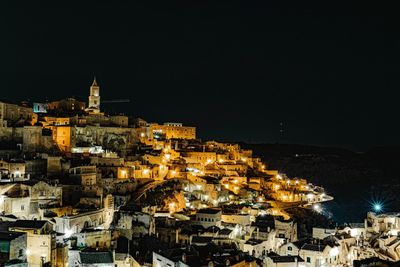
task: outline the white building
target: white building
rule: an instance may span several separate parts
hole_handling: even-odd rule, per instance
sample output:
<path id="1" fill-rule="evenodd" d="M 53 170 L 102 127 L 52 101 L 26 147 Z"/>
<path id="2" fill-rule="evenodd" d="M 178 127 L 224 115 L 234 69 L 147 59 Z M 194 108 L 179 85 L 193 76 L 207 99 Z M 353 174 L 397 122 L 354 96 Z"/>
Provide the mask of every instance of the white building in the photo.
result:
<path id="1" fill-rule="evenodd" d="M 203 209 L 198 211 L 196 214 L 196 219 L 195 224 L 197 224 L 201 225 L 205 228 L 211 227 L 212 226 L 216 226 L 220 227 L 221 225 L 221 217 L 222 213 L 221 210 L 216 209 L 212 209 L 206 208 L 208 209 Z"/>

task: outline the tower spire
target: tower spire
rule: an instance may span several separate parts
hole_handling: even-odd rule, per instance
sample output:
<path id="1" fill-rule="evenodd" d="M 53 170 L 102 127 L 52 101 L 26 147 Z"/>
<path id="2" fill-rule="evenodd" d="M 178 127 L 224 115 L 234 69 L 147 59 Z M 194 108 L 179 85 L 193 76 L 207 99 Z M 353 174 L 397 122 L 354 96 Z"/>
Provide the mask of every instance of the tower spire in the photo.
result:
<path id="1" fill-rule="evenodd" d="M 100 113 L 100 88 L 97 83 L 96 77 L 95 75 L 91 86 L 90 87 L 90 92 L 87 111 L 90 113 Z"/>
<path id="2" fill-rule="evenodd" d="M 97 84 L 96 77 L 95 75 L 93 81 L 92 86 L 99 86 Z"/>

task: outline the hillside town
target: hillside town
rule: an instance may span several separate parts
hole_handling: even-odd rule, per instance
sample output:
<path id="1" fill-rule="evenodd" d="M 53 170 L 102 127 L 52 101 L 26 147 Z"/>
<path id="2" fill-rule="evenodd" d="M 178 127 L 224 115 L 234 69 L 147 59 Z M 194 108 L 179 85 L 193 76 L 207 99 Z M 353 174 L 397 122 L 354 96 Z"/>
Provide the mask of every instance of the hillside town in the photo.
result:
<path id="1" fill-rule="evenodd" d="M 387 263 L 400 261 L 400 213 L 382 213 L 378 211 L 367 213 L 364 221 L 330 226 L 314 224 L 310 232 L 300 231 L 300 224 L 293 215 L 293 210 L 304 210 L 309 217 L 326 217 L 324 203 L 334 200 L 322 187 L 310 183 L 306 177 L 288 177 L 279 170 L 269 169 L 268 158 L 262 159 L 237 144 L 202 140 L 197 136 L 196 127 L 174 122 L 150 123 L 140 118 L 118 114 L 108 114 L 102 111 L 99 83 L 94 79 L 90 87 L 87 102 L 71 98 L 43 103 L 12 103 L 0 100 L 0 266 L 60 266 L 137 267 L 141 266 L 168 267 L 226 266 L 245 267 L 265 266 L 269 267 L 356 266 Z"/>

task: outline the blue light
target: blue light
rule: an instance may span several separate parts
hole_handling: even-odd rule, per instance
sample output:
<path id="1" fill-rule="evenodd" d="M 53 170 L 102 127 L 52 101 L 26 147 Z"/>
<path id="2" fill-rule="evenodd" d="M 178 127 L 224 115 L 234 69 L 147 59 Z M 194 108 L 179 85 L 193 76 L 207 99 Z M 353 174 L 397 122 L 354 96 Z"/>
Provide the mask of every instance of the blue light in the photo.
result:
<path id="1" fill-rule="evenodd" d="M 377 212 L 381 211 L 382 209 L 382 205 L 378 203 L 375 203 L 373 206 L 374 210 Z"/>

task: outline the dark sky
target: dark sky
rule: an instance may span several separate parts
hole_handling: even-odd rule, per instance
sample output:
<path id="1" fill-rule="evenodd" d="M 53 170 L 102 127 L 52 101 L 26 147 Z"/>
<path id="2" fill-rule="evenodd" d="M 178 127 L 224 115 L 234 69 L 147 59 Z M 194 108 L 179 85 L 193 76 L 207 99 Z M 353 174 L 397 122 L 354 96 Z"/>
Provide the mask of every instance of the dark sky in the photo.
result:
<path id="1" fill-rule="evenodd" d="M 80 1 L 76 4 L 28 1 L 24 6 L 16 1 L 5 1 L 0 4 L 1 59 L 0 64 L 1 99 L 53 100 L 69 96 L 85 99 L 94 73 L 101 86 L 102 99 L 130 98 L 132 103 L 104 107 L 110 110 L 132 113 L 149 121 L 175 121 L 198 126 L 199 135 L 205 139 L 218 139 L 254 142 L 280 142 L 340 146 L 360 150 L 379 145 L 398 144 L 400 134 L 398 101 L 400 82 L 400 35 L 395 7 L 359 5 L 350 3 L 333 5 L 320 1 L 311 2 L 297 1 L 228 1 L 224 3 L 213 1 L 117 1 Z M 283 122 L 284 136 L 279 135 L 279 123 Z"/>

